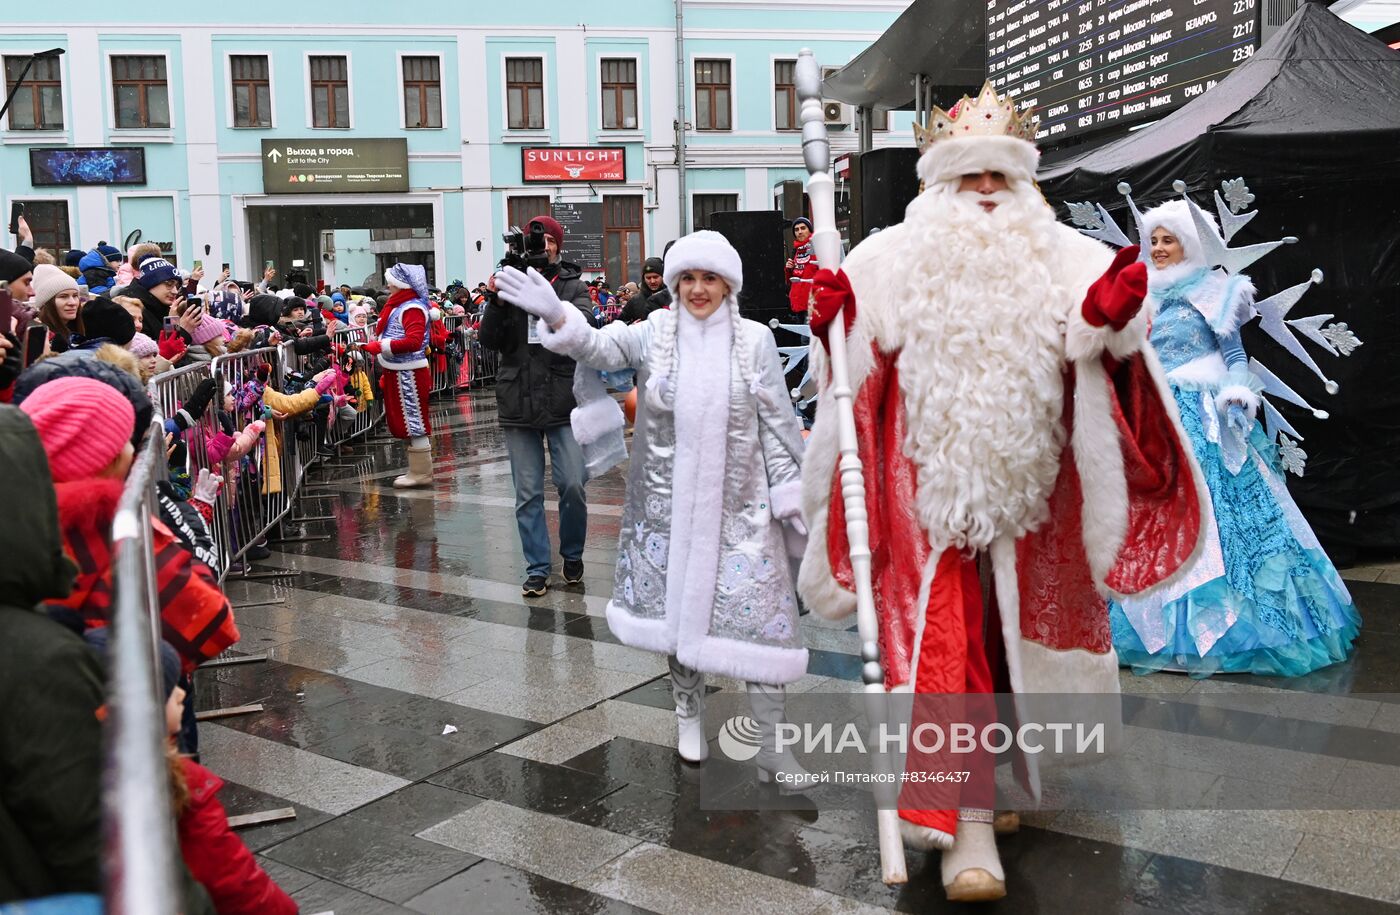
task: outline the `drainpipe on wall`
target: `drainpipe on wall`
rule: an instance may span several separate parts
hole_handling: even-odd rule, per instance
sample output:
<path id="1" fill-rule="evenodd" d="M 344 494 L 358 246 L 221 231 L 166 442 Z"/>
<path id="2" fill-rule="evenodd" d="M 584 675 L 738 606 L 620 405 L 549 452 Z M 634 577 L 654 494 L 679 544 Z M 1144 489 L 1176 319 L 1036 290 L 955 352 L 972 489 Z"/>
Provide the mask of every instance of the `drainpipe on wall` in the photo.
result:
<path id="1" fill-rule="evenodd" d="M 678 237 L 688 234 L 688 211 L 686 169 L 686 78 L 683 5 L 685 0 L 675 0 L 676 18 L 676 80 L 677 102 L 676 137 L 676 157 L 678 173 L 678 199 L 679 203 L 678 216 Z"/>

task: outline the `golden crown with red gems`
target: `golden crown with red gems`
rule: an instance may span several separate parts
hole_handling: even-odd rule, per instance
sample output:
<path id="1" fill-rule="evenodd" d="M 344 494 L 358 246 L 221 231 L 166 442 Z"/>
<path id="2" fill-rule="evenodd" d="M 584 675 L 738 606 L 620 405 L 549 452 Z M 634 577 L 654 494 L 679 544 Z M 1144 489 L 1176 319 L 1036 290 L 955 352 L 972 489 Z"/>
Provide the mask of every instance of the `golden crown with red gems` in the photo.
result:
<path id="1" fill-rule="evenodd" d="M 914 131 L 917 148 L 921 154 L 936 142 L 967 137 L 1008 136 L 1033 143 L 1039 120 L 1030 109 L 1019 113 L 1010 97 L 999 97 L 988 79 L 975 99 L 965 96 L 947 112 L 935 106 L 927 119 L 927 127 L 914 123 Z"/>

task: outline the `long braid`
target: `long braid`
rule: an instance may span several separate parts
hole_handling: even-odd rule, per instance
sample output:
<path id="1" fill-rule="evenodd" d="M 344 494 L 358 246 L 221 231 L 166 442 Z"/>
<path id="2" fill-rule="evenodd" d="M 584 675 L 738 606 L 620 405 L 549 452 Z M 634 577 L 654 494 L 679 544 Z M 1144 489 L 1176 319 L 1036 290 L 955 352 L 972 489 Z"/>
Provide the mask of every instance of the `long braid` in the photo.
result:
<path id="1" fill-rule="evenodd" d="M 677 369 L 677 328 L 679 317 L 678 309 L 673 307 L 658 323 L 652 343 L 653 350 L 648 359 L 651 366 L 651 374 L 647 384 L 646 401 L 648 408 L 663 411 L 672 411 L 674 407 L 674 393 Z"/>
<path id="2" fill-rule="evenodd" d="M 743 327 L 743 319 L 741 315 L 736 296 L 731 293 L 728 303 L 731 317 L 732 335 L 732 341 L 731 346 L 737 348 L 738 355 L 740 376 L 746 389 L 752 389 L 754 380 L 754 369 L 741 342 L 741 335 Z"/>

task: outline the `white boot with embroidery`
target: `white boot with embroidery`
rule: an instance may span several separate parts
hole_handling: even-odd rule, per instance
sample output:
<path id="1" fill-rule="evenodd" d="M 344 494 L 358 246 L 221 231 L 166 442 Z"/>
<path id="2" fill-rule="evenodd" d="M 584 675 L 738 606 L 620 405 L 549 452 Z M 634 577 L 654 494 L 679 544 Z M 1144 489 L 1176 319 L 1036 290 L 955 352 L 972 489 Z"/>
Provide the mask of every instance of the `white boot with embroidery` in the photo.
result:
<path id="1" fill-rule="evenodd" d="M 678 727 L 677 752 L 686 762 L 699 764 L 708 758 L 709 750 L 704 731 L 705 683 L 703 674 L 680 663 L 675 656 L 668 656 L 673 697 L 675 703 Z"/>

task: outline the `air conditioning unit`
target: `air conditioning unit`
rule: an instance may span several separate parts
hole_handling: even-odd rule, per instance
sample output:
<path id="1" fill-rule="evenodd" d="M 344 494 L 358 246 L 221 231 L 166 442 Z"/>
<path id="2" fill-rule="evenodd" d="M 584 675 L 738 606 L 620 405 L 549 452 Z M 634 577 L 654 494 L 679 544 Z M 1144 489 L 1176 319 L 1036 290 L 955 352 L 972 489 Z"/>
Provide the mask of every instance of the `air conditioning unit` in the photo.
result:
<path id="1" fill-rule="evenodd" d="M 829 127 L 847 127 L 852 123 L 853 117 L 852 106 L 836 101 L 824 101 L 823 106 L 823 115 L 824 123 Z"/>

